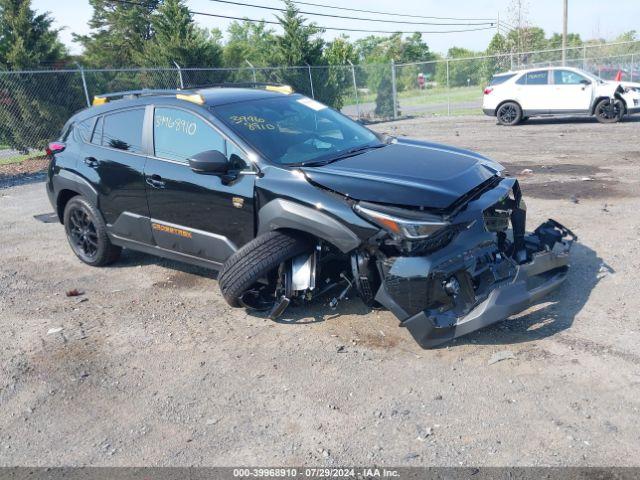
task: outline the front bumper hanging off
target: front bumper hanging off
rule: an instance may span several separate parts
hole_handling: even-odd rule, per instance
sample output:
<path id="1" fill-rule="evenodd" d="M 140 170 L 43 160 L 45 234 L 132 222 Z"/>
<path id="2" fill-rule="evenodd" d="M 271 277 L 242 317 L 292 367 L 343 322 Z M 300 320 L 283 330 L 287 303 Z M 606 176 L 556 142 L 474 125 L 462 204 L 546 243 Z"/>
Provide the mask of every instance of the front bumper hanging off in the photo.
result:
<path id="1" fill-rule="evenodd" d="M 403 321 L 401 325 L 407 328 L 418 343 L 425 348 L 433 347 L 505 319 L 522 311 L 540 300 L 564 281 L 568 270 L 569 251 L 575 236 L 559 248 L 552 251 L 534 253 L 531 262 L 518 266 L 513 281 L 497 287 L 489 293 L 488 297 L 474 308 L 467 314 L 452 324 L 442 324 L 423 311 Z"/>
<path id="2" fill-rule="evenodd" d="M 513 181 L 499 186 L 503 191 L 489 195 L 471 205 L 466 214 L 468 218 L 481 218 L 486 209 L 493 205 L 497 196 L 501 196 L 510 189 L 512 205 L 509 255 L 505 255 L 504 248 L 500 248 L 493 235 L 477 220 L 472 228 L 462 233 L 446 248 L 429 256 L 399 257 L 392 260 L 384 271 L 382 284 L 375 299 L 393 312 L 423 348 L 433 347 L 492 324 L 520 312 L 540 300 L 564 281 L 567 275 L 570 249 L 577 238 L 569 229 L 550 219 L 529 234 L 523 233 L 526 214 L 517 182 Z"/>

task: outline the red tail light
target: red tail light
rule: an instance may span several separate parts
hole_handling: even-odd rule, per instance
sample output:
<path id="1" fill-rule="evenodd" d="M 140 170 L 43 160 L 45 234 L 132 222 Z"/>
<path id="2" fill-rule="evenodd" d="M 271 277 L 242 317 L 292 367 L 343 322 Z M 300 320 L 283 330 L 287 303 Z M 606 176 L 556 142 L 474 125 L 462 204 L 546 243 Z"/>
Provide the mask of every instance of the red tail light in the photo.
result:
<path id="1" fill-rule="evenodd" d="M 50 156 L 60 152 L 64 151 L 65 147 L 66 147 L 64 143 L 60 142 L 51 142 L 45 150 L 46 154 Z"/>
<path id="2" fill-rule="evenodd" d="M 491 87 L 486 87 L 483 92 L 485 94 L 483 95 L 487 95 L 490 94 L 493 90 L 493 88 Z"/>

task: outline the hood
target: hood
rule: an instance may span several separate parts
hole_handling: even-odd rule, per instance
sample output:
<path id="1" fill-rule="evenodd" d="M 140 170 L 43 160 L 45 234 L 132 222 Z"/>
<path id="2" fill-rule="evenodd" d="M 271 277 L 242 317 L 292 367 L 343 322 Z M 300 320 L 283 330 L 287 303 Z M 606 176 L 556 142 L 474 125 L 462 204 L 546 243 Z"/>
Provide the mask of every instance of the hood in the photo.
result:
<path id="1" fill-rule="evenodd" d="M 503 169 L 501 165 L 473 152 L 443 145 L 402 139 L 383 148 L 373 150 L 320 167 L 306 167 L 302 168 L 309 181 L 357 200 L 361 200 L 386 204 L 445 209 L 462 196 L 496 174 Z"/>

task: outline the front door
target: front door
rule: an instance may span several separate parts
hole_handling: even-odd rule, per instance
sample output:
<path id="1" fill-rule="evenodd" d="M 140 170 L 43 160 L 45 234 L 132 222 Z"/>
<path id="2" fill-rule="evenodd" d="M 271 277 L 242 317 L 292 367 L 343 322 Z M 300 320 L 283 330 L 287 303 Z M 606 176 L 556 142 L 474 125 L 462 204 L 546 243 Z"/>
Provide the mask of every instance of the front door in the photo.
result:
<path id="1" fill-rule="evenodd" d="M 588 111 L 591 105 L 593 94 L 593 84 L 590 80 L 574 71 L 568 70 L 553 70 L 553 95 L 554 109 L 566 112 L 583 112 Z"/>
<path id="2" fill-rule="evenodd" d="M 245 167 L 243 152 L 219 133 L 209 122 L 195 112 L 176 107 L 157 107 L 153 111 L 153 141 L 154 155 L 146 161 L 145 175 L 152 230 L 156 245 L 182 254 L 221 264 L 238 248 L 253 238 L 254 230 L 254 202 L 253 197 L 255 176 L 250 175 L 214 175 L 193 172 L 187 163 L 189 158 L 204 151 L 217 150 L 225 154 L 230 162 L 230 171 L 238 171 Z"/>

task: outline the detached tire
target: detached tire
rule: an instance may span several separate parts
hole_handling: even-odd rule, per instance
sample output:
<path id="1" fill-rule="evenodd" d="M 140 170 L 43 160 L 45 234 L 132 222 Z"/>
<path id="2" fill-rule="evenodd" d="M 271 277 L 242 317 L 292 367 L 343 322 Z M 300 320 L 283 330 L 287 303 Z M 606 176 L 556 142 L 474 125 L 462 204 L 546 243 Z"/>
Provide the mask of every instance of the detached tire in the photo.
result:
<path id="1" fill-rule="evenodd" d="M 623 103 L 620 99 L 615 99 L 613 113 L 610 108 L 611 99 L 607 98 L 599 101 L 595 108 L 594 113 L 599 123 L 615 123 L 623 119 L 625 108 Z"/>
<path id="2" fill-rule="evenodd" d="M 121 247 L 116 246 L 111 243 L 108 237 L 105 223 L 100 213 L 94 205 L 82 196 L 75 196 L 69 200 L 64 209 L 63 221 L 68 241 L 73 251 L 78 258 L 85 263 L 92 266 L 104 266 L 112 263 L 118 259 L 122 251 Z"/>
<path id="3" fill-rule="evenodd" d="M 307 239 L 300 235 L 288 232 L 273 231 L 260 236 L 245 245 L 236 252 L 225 262 L 218 278 L 221 293 L 229 305 L 233 307 L 242 307 L 239 298 L 259 280 L 278 268 L 280 264 L 311 249 L 312 245 Z"/>
<path id="4" fill-rule="evenodd" d="M 506 102 L 499 106 L 496 112 L 496 116 L 498 121 L 501 125 L 510 126 L 516 125 L 521 122 L 523 117 L 523 113 L 521 107 L 515 102 Z"/>

